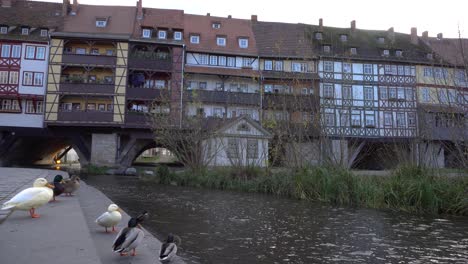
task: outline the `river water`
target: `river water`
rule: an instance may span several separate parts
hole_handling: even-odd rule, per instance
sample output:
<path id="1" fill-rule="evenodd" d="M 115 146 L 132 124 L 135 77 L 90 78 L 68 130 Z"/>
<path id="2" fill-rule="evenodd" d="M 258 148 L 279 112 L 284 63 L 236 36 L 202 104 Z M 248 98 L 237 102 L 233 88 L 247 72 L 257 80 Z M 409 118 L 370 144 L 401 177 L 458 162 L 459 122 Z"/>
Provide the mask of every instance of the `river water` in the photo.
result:
<path id="1" fill-rule="evenodd" d="M 144 184 L 135 178 L 116 176 L 93 176 L 86 179 L 87 183 L 99 189 L 130 214 L 137 214 L 143 210 L 148 210 L 151 216 L 143 226 L 162 241 L 170 231 L 181 238 L 180 255 L 189 263 L 464 263 L 468 263 L 468 217 L 446 217 L 416 216 L 400 213 L 365 209 L 337 208 L 310 202 L 279 198 L 274 196 L 159 185 Z"/>

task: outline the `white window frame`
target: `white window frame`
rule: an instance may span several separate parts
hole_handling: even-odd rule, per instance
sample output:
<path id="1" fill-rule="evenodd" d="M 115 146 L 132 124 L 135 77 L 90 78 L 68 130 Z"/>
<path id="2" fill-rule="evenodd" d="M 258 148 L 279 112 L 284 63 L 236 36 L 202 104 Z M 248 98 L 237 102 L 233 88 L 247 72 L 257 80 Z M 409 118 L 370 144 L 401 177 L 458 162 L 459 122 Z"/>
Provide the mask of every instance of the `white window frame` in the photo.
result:
<path id="1" fill-rule="evenodd" d="M 21 35 L 29 35 L 29 28 L 22 28 L 21 31 Z"/>
<path id="2" fill-rule="evenodd" d="M 166 39 L 167 37 L 167 32 L 164 30 L 158 30 L 158 39 Z"/>
<path id="3" fill-rule="evenodd" d="M 364 64 L 363 67 L 363 73 L 368 75 L 372 75 L 373 73 L 373 65 L 371 64 Z M 369 70 L 370 68 L 370 72 Z"/>
<path id="4" fill-rule="evenodd" d="M 21 58 L 21 45 L 13 45 L 12 47 L 11 54 L 11 58 Z"/>
<path id="5" fill-rule="evenodd" d="M 397 112 L 396 117 L 396 119 L 397 127 L 402 128 L 406 127 L 406 117 L 404 112 Z"/>
<path id="6" fill-rule="evenodd" d="M 45 60 L 46 54 L 46 48 L 41 46 L 37 46 L 39 47 L 36 47 L 36 59 L 39 60 Z"/>
<path id="7" fill-rule="evenodd" d="M 273 61 L 271 60 L 265 60 L 264 63 L 264 70 L 268 71 L 272 71 L 273 69 Z"/>
<path id="8" fill-rule="evenodd" d="M 34 86 L 43 86 L 44 82 L 44 73 L 39 72 L 35 72 L 34 74 L 33 83 Z"/>
<path id="9" fill-rule="evenodd" d="M 220 46 L 226 46 L 226 37 L 217 37 L 217 45 Z"/>
<path id="10" fill-rule="evenodd" d="M 352 100 L 353 98 L 352 90 L 352 86 L 350 85 L 343 85 L 342 88 L 342 99 L 347 100 Z"/>
<path id="11" fill-rule="evenodd" d="M 332 61 L 324 61 L 323 64 L 323 71 L 326 72 L 334 72 L 334 62 Z"/>
<path id="12" fill-rule="evenodd" d="M 249 58 L 244 58 L 246 57 L 242 58 L 242 67 L 252 67 L 253 59 Z"/>
<path id="13" fill-rule="evenodd" d="M 218 56 L 218 66 L 226 66 L 227 60 L 226 56 Z"/>
<path id="14" fill-rule="evenodd" d="M 274 64 L 274 70 L 277 71 L 283 71 L 283 61 L 279 60 L 280 61 L 275 61 Z"/>
<path id="15" fill-rule="evenodd" d="M 323 87 L 323 94 L 324 98 L 333 98 L 335 97 L 334 90 L 334 85 L 332 84 L 324 84 Z"/>
<path id="16" fill-rule="evenodd" d="M 332 52 L 331 51 L 331 46 L 329 45 L 323 45 L 323 52 L 328 53 Z"/>
<path id="17" fill-rule="evenodd" d="M 221 28 L 221 23 L 217 22 L 213 22 L 212 24 L 212 28 L 214 29 L 218 29 Z"/>
<path id="18" fill-rule="evenodd" d="M 97 19 L 96 22 L 96 27 L 103 28 L 107 26 L 107 21 L 104 19 Z"/>
<path id="19" fill-rule="evenodd" d="M 374 99 L 374 91 L 373 87 L 369 87 L 365 86 L 364 89 L 364 100 L 369 101 L 375 100 Z"/>
<path id="20" fill-rule="evenodd" d="M 392 112 L 384 112 L 384 126 L 393 126 L 393 116 Z"/>
<path id="21" fill-rule="evenodd" d="M 384 49 L 382 53 L 383 56 L 389 56 L 390 55 L 390 51 L 388 49 Z"/>
<path id="22" fill-rule="evenodd" d="M 343 73 L 352 73 L 352 63 L 343 63 L 342 68 Z"/>
<path id="23" fill-rule="evenodd" d="M 348 40 L 348 35 L 344 34 L 341 34 L 340 36 L 340 40 L 343 42 L 347 42 Z"/>
<path id="24" fill-rule="evenodd" d="M 367 114 L 367 113 L 363 116 L 365 116 L 365 126 L 368 127 L 374 127 L 376 126 L 375 117 L 375 113 L 371 114 Z"/>
<path id="25" fill-rule="evenodd" d="M 149 29 L 143 29 L 142 32 L 142 37 L 145 38 L 151 38 L 151 31 L 153 30 Z"/>
<path id="26" fill-rule="evenodd" d="M 200 42 L 200 35 L 191 35 L 190 38 L 190 43 L 195 44 L 199 44 Z"/>
<path id="27" fill-rule="evenodd" d="M 422 87 L 421 92 L 422 101 L 427 103 L 431 101 L 430 95 L 430 91 L 429 88 L 423 88 Z"/>
<path id="28" fill-rule="evenodd" d="M 23 72 L 23 81 L 22 85 L 29 86 L 33 86 L 34 73 L 32 72 L 25 72 L 27 71 Z"/>
<path id="29" fill-rule="evenodd" d="M 305 63 L 297 62 L 293 62 L 292 65 L 292 72 L 307 72 L 307 64 Z"/>
<path id="30" fill-rule="evenodd" d="M 48 30 L 46 29 L 41 29 L 40 34 L 41 37 L 47 37 L 48 35 Z"/>
<path id="31" fill-rule="evenodd" d="M 174 34 L 174 40 L 182 40 L 183 36 L 182 32 L 180 31 L 175 31 Z"/>
<path id="32" fill-rule="evenodd" d="M 424 67 L 423 70 L 423 76 L 426 77 L 433 77 L 434 75 L 432 67 Z"/>
<path id="33" fill-rule="evenodd" d="M 4 58 L 9 58 L 11 55 L 11 45 L 9 44 L 5 44 L 1 45 L 1 57 Z"/>
<path id="34" fill-rule="evenodd" d="M 239 43 L 239 47 L 242 48 L 248 48 L 249 43 L 247 42 L 249 42 L 248 38 L 239 38 L 238 43 Z"/>
<path id="35" fill-rule="evenodd" d="M 323 38 L 323 36 L 322 32 L 316 32 L 315 35 L 315 39 L 320 40 L 324 39 Z"/>
<path id="36" fill-rule="evenodd" d="M 10 71 L 9 74 L 9 84 L 12 84 L 17 85 L 19 81 L 19 72 L 17 71 Z"/>
<path id="37" fill-rule="evenodd" d="M 403 55 L 403 51 L 401 50 L 396 50 L 395 52 L 395 56 L 398 57 L 402 57 Z"/>
<path id="38" fill-rule="evenodd" d="M 236 58 L 234 57 L 227 57 L 227 67 L 236 67 Z"/>
<path id="39" fill-rule="evenodd" d="M 218 65 L 218 56 L 214 55 L 210 55 L 209 58 L 209 65 L 216 66 Z"/>
<path id="40" fill-rule="evenodd" d="M 355 47 L 351 47 L 350 50 L 350 54 L 352 55 L 356 55 L 357 53 L 357 48 Z"/>
<path id="41" fill-rule="evenodd" d="M 0 34 L 7 34 L 8 32 L 8 27 L 3 26 L 1 27 L 0 28 Z"/>
<path id="42" fill-rule="evenodd" d="M 208 65 L 209 63 L 209 56 L 206 54 L 200 54 L 199 57 L 199 61 L 200 59 L 199 63 L 202 65 Z"/>

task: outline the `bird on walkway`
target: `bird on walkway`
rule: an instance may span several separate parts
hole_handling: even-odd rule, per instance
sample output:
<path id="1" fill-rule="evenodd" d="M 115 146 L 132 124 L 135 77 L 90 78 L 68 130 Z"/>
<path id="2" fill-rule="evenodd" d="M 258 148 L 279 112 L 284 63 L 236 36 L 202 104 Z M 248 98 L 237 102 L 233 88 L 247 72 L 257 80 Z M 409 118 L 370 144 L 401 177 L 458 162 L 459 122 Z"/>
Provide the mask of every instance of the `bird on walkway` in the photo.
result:
<path id="1" fill-rule="evenodd" d="M 121 220 L 122 219 L 121 210 L 116 204 L 110 204 L 108 208 L 107 212 L 104 213 L 95 220 L 96 223 L 101 226 L 105 227 L 105 231 L 107 234 L 107 228 L 113 227 L 112 228 L 112 232 L 116 231 L 115 227 Z"/>
<path id="2" fill-rule="evenodd" d="M 76 191 L 80 186 L 80 177 L 74 175 L 67 179 L 65 180 L 63 186 L 64 184 L 64 193 L 68 196 L 73 196 L 73 194 L 72 193 Z"/>
<path id="3" fill-rule="evenodd" d="M 173 259 L 177 252 L 177 246 L 175 242 L 174 243 L 174 238 L 173 234 L 169 234 L 165 242 L 162 244 L 159 257 L 160 261 L 170 261 Z"/>
<path id="4" fill-rule="evenodd" d="M 54 177 L 53 184 L 54 185 L 53 192 L 53 200 L 51 201 L 57 201 L 56 198 L 56 196 L 58 196 L 62 194 L 65 190 L 63 176 L 59 175 L 57 175 Z"/>
<path id="5" fill-rule="evenodd" d="M 41 216 L 35 213 L 35 209 L 47 203 L 52 199 L 53 195 L 52 185 L 48 183 L 45 178 L 39 178 L 34 181 L 33 186 L 22 191 L 17 194 L 11 199 L 3 204 L 1 210 L 9 210 L 7 209 L 16 210 L 29 210 L 30 216 L 33 218 L 38 218 Z"/>
<path id="6" fill-rule="evenodd" d="M 136 249 L 142 241 L 144 237 L 144 231 L 140 229 L 140 223 L 148 217 L 148 214 L 145 210 L 142 214 L 135 218 L 131 218 L 128 223 L 127 227 L 121 230 L 115 239 L 112 247 L 114 251 L 120 253 L 120 256 L 124 256 L 128 255 L 128 252 L 133 251 L 131 256 L 136 256 Z"/>

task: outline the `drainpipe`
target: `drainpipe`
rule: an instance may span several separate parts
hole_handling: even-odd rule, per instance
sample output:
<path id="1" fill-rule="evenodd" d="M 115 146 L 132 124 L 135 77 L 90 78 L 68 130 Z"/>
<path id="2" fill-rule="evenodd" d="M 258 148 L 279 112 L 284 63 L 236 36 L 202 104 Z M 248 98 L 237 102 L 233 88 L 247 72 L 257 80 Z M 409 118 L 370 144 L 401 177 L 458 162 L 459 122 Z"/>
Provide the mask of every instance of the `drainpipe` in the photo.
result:
<path id="1" fill-rule="evenodd" d="M 183 98 L 184 80 L 184 74 L 185 60 L 185 56 L 186 46 L 187 45 L 183 44 L 182 62 L 182 70 L 180 96 L 180 115 L 179 128 L 182 128 L 183 108 Z"/>
<path id="2" fill-rule="evenodd" d="M 263 116 L 263 91 L 262 82 L 263 76 L 260 69 L 261 69 L 260 57 L 258 55 L 257 58 L 259 69 L 259 86 L 260 102 L 259 119 L 260 124 L 262 124 Z"/>

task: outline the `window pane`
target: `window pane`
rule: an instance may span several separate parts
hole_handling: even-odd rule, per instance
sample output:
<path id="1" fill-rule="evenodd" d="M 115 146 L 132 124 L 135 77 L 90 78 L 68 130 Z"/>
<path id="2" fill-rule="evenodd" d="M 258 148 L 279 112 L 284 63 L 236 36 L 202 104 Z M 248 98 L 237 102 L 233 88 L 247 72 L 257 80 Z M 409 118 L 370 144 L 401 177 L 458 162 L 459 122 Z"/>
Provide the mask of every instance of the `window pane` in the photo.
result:
<path id="1" fill-rule="evenodd" d="M 26 59 L 34 59 L 35 55 L 35 47 L 31 46 L 27 46 L 26 49 Z"/>
<path id="2" fill-rule="evenodd" d="M 11 46 L 9 45 L 4 45 L 6 44 L 2 45 L 2 48 L 1 57 L 10 57 L 10 52 Z"/>
<path id="3" fill-rule="evenodd" d="M 35 73 L 34 76 L 34 85 L 37 86 L 42 86 L 43 84 L 43 73 Z"/>
<path id="4" fill-rule="evenodd" d="M 12 49 L 12 56 L 10 57 L 15 58 L 20 58 L 21 56 L 21 46 L 19 45 L 14 45 Z"/>
<path id="5" fill-rule="evenodd" d="M 37 47 L 37 52 L 36 59 L 41 59 L 41 60 L 45 59 L 45 47 Z"/>

